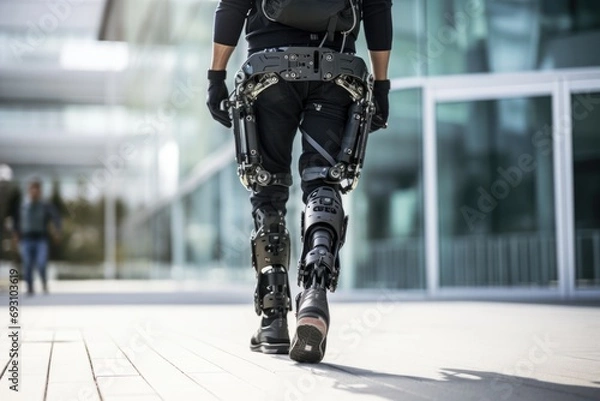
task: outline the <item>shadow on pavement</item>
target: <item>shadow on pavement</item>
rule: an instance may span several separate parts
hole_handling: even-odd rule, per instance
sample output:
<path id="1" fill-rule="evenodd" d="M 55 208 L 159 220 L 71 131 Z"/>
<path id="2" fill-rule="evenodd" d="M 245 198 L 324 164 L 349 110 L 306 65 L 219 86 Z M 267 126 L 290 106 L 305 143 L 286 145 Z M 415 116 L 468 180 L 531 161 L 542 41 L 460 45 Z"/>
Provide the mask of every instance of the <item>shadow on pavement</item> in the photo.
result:
<path id="1" fill-rule="evenodd" d="M 349 366 L 327 363 L 322 363 L 314 367 L 314 373 L 326 376 L 335 380 L 334 388 L 347 391 L 354 397 L 361 395 L 377 396 L 384 400 L 396 401 L 403 400 L 483 401 L 510 400 L 541 400 L 545 401 L 600 400 L 600 388 L 577 385 L 561 384 L 524 377 L 515 376 L 493 372 L 460 369 L 444 368 L 440 372 L 443 376 L 441 380 L 434 380 L 427 378 L 386 373 Z"/>

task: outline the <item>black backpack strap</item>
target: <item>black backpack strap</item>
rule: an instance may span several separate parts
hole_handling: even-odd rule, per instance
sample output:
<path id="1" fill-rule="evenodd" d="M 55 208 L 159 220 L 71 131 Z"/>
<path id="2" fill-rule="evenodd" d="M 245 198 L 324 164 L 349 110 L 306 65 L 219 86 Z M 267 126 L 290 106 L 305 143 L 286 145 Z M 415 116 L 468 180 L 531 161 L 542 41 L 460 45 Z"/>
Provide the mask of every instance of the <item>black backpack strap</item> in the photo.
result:
<path id="1" fill-rule="evenodd" d="M 328 23 L 327 32 L 327 40 L 330 41 L 330 42 L 334 40 L 334 35 L 335 35 L 338 17 L 336 14 L 335 16 L 331 17 Z"/>

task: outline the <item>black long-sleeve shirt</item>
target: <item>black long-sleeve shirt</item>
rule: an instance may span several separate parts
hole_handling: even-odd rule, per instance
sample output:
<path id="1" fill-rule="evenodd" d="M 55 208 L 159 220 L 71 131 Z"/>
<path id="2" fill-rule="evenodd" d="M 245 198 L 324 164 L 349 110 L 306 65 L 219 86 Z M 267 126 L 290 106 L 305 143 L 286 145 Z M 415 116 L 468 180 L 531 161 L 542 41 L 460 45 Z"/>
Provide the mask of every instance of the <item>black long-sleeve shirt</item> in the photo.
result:
<path id="1" fill-rule="evenodd" d="M 291 27 L 268 20 L 261 11 L 261 0 L 220 0 L 215 14 L 214 33 L 213 40 L 217 43 L 230 46 L 236 46 L 245 22 L 246 26 L 246 38 L 251 52 L 269 48 L 288 46 L 318 46 L 326 33 L 317 34 Z M 362 18 L 368 49 L 374 51 L 383 51 L 391 49 L 392 41 L 392 31 L 391 0 L 362 0 Z M 344 51 L 355 52 L 355 42 L 358 28 L 347 37 Z M 338 50 L 342 44 L 342 34 L 336 34 L 333 41 L 327 41 L 323 46 Z"/>

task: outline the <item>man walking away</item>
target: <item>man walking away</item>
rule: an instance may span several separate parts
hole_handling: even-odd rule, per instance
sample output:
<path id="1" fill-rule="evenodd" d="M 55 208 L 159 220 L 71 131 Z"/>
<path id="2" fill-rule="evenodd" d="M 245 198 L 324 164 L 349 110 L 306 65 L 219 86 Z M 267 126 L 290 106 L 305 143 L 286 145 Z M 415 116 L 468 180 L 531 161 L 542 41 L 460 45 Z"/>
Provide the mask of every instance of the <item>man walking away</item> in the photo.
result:
<path id="1" fill-rule="evenodd" d="M 17 229 L 18 237 L 20 241 L 20 249 L 25 278 L 29 295 L 34 295 L 33 276 L 33 270 L 36 266 L 40 274 L 43 286 L 44 292 L 48 293 L 46 268 L 48 260 L 48 249 L 49 227 L 52 223 L 55 230 L 60 236 L 61 224 L 60 217 L 54 207 L 49 203 L 42 199 L 42 194 L 41 183 L 38 179 L 34 179 L 29 183 L 28 190 L 28 198 L 21 206 L 19 216 L 19 223 Z"/>
<path id="2" fill-rule="evenodd" d="M 255 311 L 262 319 L 258 330 L 249 342 L 253 351 L 267 353 L 287 353 L 297 362 L 318 363 L 324 358 L 330 319 L 326 291 L 335 291 L 340 270 L 339 251 L 344 242 L 348 220 L 342 205 L 341 195 L 354 188 L 358 177 L 355 173 L 360 170 L 368 132 L 387 127 L 390 84 L 387 74 L 392 42 L 391 0 L 285 0 L 220 0 L 215 13 L 212 62 L 207 77 L 209 81 L 207 103 L 213 118 L 225 126 L 234 128 L 239 175 L 245 187 L 250 190 L 254 228 L 251 234 L 252 265 L 256 274 Z M 297 322 L 295 336 L 290 343 L 286 314 L 293 308 L 288 280 L 291 239 L 286 226 L 287 203 L 292 182 L 291 170 L 293 141 L 298 128 L 303 136 L 299 168 L 304 209 L 301 219 L 302 245 L 298 267 L 299 283 L 303 289 L 295 304 Z M 236 89 L 232 100 L 226 85 L 227 65 L 245 25 L 249 56 L 236 76 Z M 362 19 L 371 63 L 372 76 L 364 60 L 356 55 L 355 42 L 359 33 Z"/>

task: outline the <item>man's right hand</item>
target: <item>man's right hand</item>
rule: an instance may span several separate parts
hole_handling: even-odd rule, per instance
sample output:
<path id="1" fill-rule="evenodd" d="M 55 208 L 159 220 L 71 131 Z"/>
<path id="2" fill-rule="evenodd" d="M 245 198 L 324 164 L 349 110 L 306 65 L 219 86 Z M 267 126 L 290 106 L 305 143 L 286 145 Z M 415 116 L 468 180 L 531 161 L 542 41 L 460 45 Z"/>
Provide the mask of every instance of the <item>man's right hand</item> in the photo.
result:
<path id="1" fill-rule="evenodd" d="M 229 94 L 225 81 L 226 77 L 226 70 L 208 70 L 208 76 L 209 84 L 207 94 L 207 105 L 211 114 L 214 119 L 229 129 L 232 125 L 231 120 L 227 111 L 221 109 L 221 105 L 222 101 L 227 99 Z"/>

